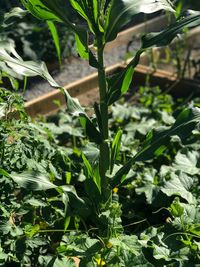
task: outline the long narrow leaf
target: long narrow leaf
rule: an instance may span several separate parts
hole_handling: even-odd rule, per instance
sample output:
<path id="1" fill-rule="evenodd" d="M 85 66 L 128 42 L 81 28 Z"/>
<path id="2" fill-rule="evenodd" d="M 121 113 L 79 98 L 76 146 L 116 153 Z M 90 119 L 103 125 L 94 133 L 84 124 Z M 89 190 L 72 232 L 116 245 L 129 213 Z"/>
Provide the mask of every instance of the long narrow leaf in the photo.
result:
<path id="1" fill-rule="evenodd" d="M 61 54 L 60 43 L 58 33 L 54 23 L 51 21 L 47 21 L 47 24 L 49 28 L 52 35 L 53 40 L 55 45 L 56 50 L 59 63 L 61 66 Z"/>
<path id="2" fill-rule="evenodd" d="M 20 173 L 13 173 L 9 174 L 4 171 L 0 170 L 0 174 L 2 174 L 14 180 L 19 186 L 24 188 L 28 190 L 39 191 L 47 190 L 52 189 L 56 189 L 57 191 L 58 192 L 62 194 L 64 191 L 64 193 L 73 195 L 77 201 L 84 203 L 84 202 L 77 194 L 75 189 L 73 185 L 68 185 L 58 186 L 49 181 L 47 175 L 39 172 L 32 171 L 28 171 L 18 174 Z"/>
<path id="3" fill-rule="evenodd" d="M 169 44 L 177 35 L 183 33 L 183 31 L 186 27 L 187 28 L 189 29 L 197 26 L 200 25 L 200 12 L 198 11 L 192 11 L 192 14 L 187 17 L 179 19 L 174 23 L 172 24 L 166 29 L 159 33 L 152 33 L 145 35 L 142 39 L 142 48 L 149 48 L 155 46 L 165 46 Z"/>
<path id="4" fill-rule="evenodd" d="M 119 130 L 115 136 L 112 143 L 111 149 L 111 153 L 110 168 L 110 173 L 112 173 L 114 165 L 119 154 L 120 149 L 121 145 L 122 131 L 123 130 Z"/>
<path id="5" fill-rule="evenodd" d="M 89 59 L 89 52 L 92 53 L 88 48 L 88 43 L 87 32 L 82 26 L 77 23 L 77 21 L 79 21 L 77 14 L 73 9 L 70 3 L 70 1 L 60 0 L 53 1 L 51 0 L 21 0 L 25 7 L 35 16 L 40 19 L 45 20 L 54 20 L 59 22 L 63 22 L 76 34 L 77 48 L 79 54 L 85 58 Z"/>
<path id="6" fill-rule="evenodd" d="M 81 124 L 90 140 L 95 142 L 95 143 L 99 144 L 102 142 L 102 138 L 101 134 L 97 129 L 93 122 L 90 119 L 79 102 L 78 99 L 75 99 L 70 96 L 67 90 L 63 89 L 62 90 L 65 96 L 68 109 L 71 114 L 75 116 L 78 116 L 80 119 Z"/>

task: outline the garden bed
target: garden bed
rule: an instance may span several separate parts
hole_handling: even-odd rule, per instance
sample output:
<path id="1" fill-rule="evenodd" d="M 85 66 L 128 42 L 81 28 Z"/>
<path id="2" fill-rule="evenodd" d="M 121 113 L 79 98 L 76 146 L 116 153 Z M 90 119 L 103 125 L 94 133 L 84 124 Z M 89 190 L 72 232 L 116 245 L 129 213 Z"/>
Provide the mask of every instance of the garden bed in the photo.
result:
<path id="1" fill-rule="evenodd" d="M 132 40 L 134 35 L 134 41 L 130 48 L 134 51 L 140 47 L 140 37 L 142 33 L 149 32 L 153 30 L 160 30 L 164 28 L 167 24 L 167 18 L 164 14 L 164 16 L 158 17 L 125 30 L 118 35 L 117 39 L 112 42 L 108 43 L 105 50 L 105 66 L 108 67 L 123 61 L 125 60 L 124 56 L 126 55 L 127 46 L 128 42 Z M 93 73 L 97 70 L 89 66 L 87 62 L 77 57 L 71 57 L 66 59 L 60 69 L 57 69 L 58 65 L 56 64 L 51 65 L 51 72 L 54 78 L 60 85 L 65 86 Z M 34 78 L 31 83 L 28 83 L 27 90 L 24 95 L 25 99 L 28 101 L 33 100 L 38 97 L 43 95 L 53 90 L 47 82 L 43 81 L 39 78 Z"/>
<path id="2" fill-rule="evenodd" d="M 96 73 L 95 75 L 95 69 L 88 66 L 86 62 L 80 59 L 75 59 L 74 58 L 65 63 L 61 72 L 55 76 L 57 81 L 66 88 L 68 89 L 73 96 L 81 95 L 81 89 L 83 94 L 80 98 L 81 103 L 86 104 L 93 101 L 89 100 L 98 97 L 95 89 L 97 82 L 93 80 L 98 78 Z M 175 67 L 168 63 L 156 63 L 156 66 L 152 67 L 152 62 L 151 67 L 147 68 L 140 66 L 135 73 L 136 81 L 141 85 L 145 79 L 145 74 L 150 73 L 151 79 L 153 84 L 157 83 L 162 86 L 168 85 L 168 90 L 172 90 L 172 94 L 183 95 L 187 95 L 199 90 L 199 84 L 198 80 L 191 80 L 191 77 L 186 77 L 180 81 L 180 77 L 177 77 Z M 112 69 L 113 71 L 122 65 L 124 59 L 120 56 L 126 54 L 127 45 L 132 39 L 132 35 L 137 33 L 142 30 L 146 29 L 146 33 L 156 26 L 163 28 L 166 23 L 166 17 L 162 17 L 160 18 L 156 18 L 151 21 L 126 30 L 120 33 L 115 41 L 107 44 L 105 57 L 106 65 L 109 66 L 108 69 Z M 38 83 L 36 82 L 35 86 L 26 92 L 25 97 L 28 100 L 32 100 L 26 104 L 27 110 L 29 114 L 45 114 L 53 112 L 53 110 L 57 110 L 57 105 L 53 103 L 53 99 L 61 101 L 61 105 L 64 103 L 64 99 L 59 91 L 53 90 L 46 82 Z M 197 46 L 199 43 L 194 41 L 198 38 L 199 28 L 190 31 L 187 35 L 187 39 L 185 39 L 185 43 L 189 48 L 194 42 Z M 141 56 L 140 64 L 148 66 L 149 64 L 150 57 L 145 54 Z M 153 53 L 159 53 L 160 62 L 163 56 L 164 58 L 165 50 L 155 48 Z M 132 50 L 136 49 L 140 46 L 137 38 L 136 41 L 132 43 Z M 46 105 L 41 105 L 38 103 L 44 103 L 45 100 Z M 173 48 L 176 44 L 174 43 L 171 47 Z M 193 54 L 194 58 L 198 54 Z M 45 91 L 50 92 L 45 95 Z M 112 66 L 113 62 L 117 64 Z M 87 95 L 84 95 L 87 90 Z M 194 73 L 194 67 L 193 69 L 193 75 Z M 41 97 L 38 97 L 41 93 Z"/>

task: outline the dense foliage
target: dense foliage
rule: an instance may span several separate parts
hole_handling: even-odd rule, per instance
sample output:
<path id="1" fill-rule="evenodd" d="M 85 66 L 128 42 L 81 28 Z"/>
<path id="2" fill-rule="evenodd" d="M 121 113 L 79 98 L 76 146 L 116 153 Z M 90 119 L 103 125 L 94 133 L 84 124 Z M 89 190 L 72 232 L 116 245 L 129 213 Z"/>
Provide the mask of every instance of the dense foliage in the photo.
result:
<path id="1" fill-rule="evenodd" d="M 27 188 L 26 183 L 29 176 L 29 190 L 20 188 L 8 175 L 1 177 L 1 262 L 3 267 L 6 262 L 20 262 L 21 266 L 57 266 L 58 262 L 63 266 L 74 266 L 67 257 L 75 256 L 81 259 L 81 266 L 100 266 L 100 258 L 108 266 L 162 266 L 194 266 L 199 263 L 199 156 L 199 129 L 194 130 L 189 140 L 184 145 L 178 137 L 172 139 L 165 153 L 145 163 L 135 164 L 126 181 L 120 188 L 114 187 L 112 201 L 96 216 L 91 213 L 91 203 L 82 201 L 87 199 L 89 195 L 94 197 L 93 201 L 97 201 L 98 191 L 94 194 L 90 191 L 86 182 L 88 173 L 83 161 L 92 159 L 95 165 L 95 149 L 85 137 L 79 122 L 71 118 L 63 109 L 57 115 L 49 118 L 47 122 L 31 122 L 29 118 L 25 117 L 21 120 L 7 120 L 1 121 L 1 168 L 7 171 L 18 184 Z M 174 115 L 184 109 L 184 105 L 177 105 L 169 95 L 162 94 L 158 88 L 143 87 L 127 102 L 121 101 L 112 107 L 110 129 L 111 135 L 115 135 L 116 129 L 123 128 L 121 151 L 117 157 L 118 168 L 137 151 L 150 128 L 157 126 L 171 125 L 174 121 Z M 74 201 L 73 192 L 65 194 L 58 190 L 50 189 L 46 191 L 30 191 L 31 187 L 49 187 L 47 178 L 55 184 L 70 184 L 75 186 L 80 197 L 80 202 Z M 97 224 L 105 225 L 105 230 L 107 234 L 100 238 Z M 197 98 L 195 106 L 200 104 Z M 82 156 L 83 151 L 86 158 Z"/>

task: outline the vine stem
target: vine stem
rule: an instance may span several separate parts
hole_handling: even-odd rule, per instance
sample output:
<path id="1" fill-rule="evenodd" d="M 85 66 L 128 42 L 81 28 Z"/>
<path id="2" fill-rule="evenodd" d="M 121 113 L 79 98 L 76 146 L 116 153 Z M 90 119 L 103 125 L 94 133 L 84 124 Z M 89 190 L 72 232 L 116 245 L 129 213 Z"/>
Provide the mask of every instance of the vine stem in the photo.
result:
<path id="1" fill-rule="evenodd" d="M 164 241 L 170 237 L 176 235 L 184 235 L 189 236 L 200 239 L 200 237 L 197 235 L 185 232 L 176 232 L 174 233 L 173 233 L 165 237 L 163 240 Z"/>

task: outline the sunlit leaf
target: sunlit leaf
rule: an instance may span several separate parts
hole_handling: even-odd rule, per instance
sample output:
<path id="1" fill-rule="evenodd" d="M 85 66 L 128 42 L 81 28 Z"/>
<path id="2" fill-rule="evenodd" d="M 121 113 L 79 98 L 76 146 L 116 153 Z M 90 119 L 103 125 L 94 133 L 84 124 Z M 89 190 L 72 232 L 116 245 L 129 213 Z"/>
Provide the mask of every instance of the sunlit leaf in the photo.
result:
<path id="1" fill-rule="evenodd" d="M 51 32 L 53 40 L 54 40 L 54 42 L 56 50 L 59 63 L 60 65 L 61 63 L 61 54 L 60 45 L 58 33 L 55 25 L 52 21 L 47 21 L 47 24 Z"/>
<path id="2" fill-rule="evenodd" d="M 20 174 L 16 173 L 11 173 L 10 176 L 14 181 L 22 187 L 27 189 L 30 190 L 44 190 L 56 188 L 57 186 L 50 182 L 46 175 L 44 174 L 39 173 L 35 172 L 25 172 Z"/>
<path id="3" fill-rule="evenodd" d="M 193 204 L 195 203 L 195 199 L 192 193 L 191 191 L 190 193 L 190 188 L 192 187 L 193 181 L 191 177 L 190 177 L 186 174 L 180 172 L 177 174 L 172 173 L 171 175 L 171 179 L 164 184 L 163 188 L 161 188 L 161 191 L 167 195 L 170 196 L 176 195 L 181 197 L 187 201 L 189 203 Z"/>
<path id="4" fill-rule="evenodd" d="M 27 11 L 22 9 L 18 7 L 14 7 L 16 8 L 11 9 L 9 12 L 5 13 L 2 15 L 0 15 L 0 27 L 4 27 L 3 28 L 10 26 L 14 23 L 16 23 L 16 18 L 19 18 L 20 19 L 24 17 L 27 13 Z"/>
<path id="5" fill-rule="evenodd" d="M 158 33 L 151 33 L 146 35 L 142 37 L 142 44 L 141 48 L 137 51 L 135 55 L 126 68 L 119 73 L 108 79 L 109 90 L 108 93 L 108 105 L 112 104 L 119 99 L 122 95 L 128 91 L 132 78 L 133 71 L 139 62 L 141 54 L 148 48 L 156 46 L 165 46 L 171 43 L 172 40 L 179 34 L 183 33 L 186 28 L 192 28 L 196 26 L 200 25 L 200 12 L 192 12 L 192 14 L 187 17 L 182 17 L 172 24 L 166 29 Z"/>
<path id="6" fill-rule="evenodd" d="M 111 41 L 116 38 L 116 37 L 118 33 L 122 28 L 125 25 L 132 20 L 136 14 L 141 13 L 152 13 L 162 9 L 170 11 L 174 11 L 169 1 L 165 0 L 133 0 L 135 1 L 129 0 L 113 0 L 109 12 L 109 14 L 107 18 L 107 26 L 105 36 L 106 42 Z"/>
<path id="7" fill-rule="evenodd" d="M 13 41 L 11 40 L 1 40 L 0 38 L 0 61 L 1 61 L 7 65 L 7 67 L 11 69 L 16 75 L 27 76 L 27 77 L 34 76 L 40 76 L 47 80 L 51 85 L 55 87 L 59 87 L 59 85 L 55 82 L 51 76 L 48 71 L 45 63 L 44 62 L 24 61 L 15 50 L 15 45 Z"/>

